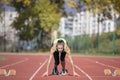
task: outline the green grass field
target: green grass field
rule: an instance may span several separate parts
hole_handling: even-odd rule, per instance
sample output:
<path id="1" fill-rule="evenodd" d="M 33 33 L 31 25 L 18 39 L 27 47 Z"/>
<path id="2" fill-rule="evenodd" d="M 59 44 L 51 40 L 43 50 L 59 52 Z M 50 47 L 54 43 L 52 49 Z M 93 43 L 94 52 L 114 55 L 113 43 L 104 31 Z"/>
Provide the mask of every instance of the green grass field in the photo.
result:
<path id="1" fill-rule="evenodd" d="M 71 52 L 72 56 L 96 56 L 100 57 L 98 56 L 103 57 L 120 57 L 120 54 L 107 53 L 103 53 L 91 52 Z M 25 52 L 13 53 L 9 52 L 5 53 L 6 54 L 12 54 L 15 55 L 13 54 L 18 55 L 49 55 L 49 51 L 44 51 L 46 52 L 39 51 L 41 52 Z M 6 58 L 2 57 L 0 57 L 0 61 L 6 60 Z M 0 54 L 5 54 L 3 53 L 0 53 Z"/>
<path id="2" fill-rule="evenodd" d="M 72 53 L 72 55 L 79 56 L 90 56 L 103 57 L 120 57 L 120 54 L 107 53 L 91 53 L 88 52 L 84 53 Z"/>

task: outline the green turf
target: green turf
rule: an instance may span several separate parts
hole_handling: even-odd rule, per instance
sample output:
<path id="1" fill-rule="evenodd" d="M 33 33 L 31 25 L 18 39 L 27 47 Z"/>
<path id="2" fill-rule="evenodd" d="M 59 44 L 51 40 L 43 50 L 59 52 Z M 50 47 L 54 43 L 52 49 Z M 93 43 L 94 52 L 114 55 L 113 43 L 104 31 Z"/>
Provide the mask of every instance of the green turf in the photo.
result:
<path id="1" fill-rule="evenodd" d="M 72 55 L 79 56 L 98 56 L 111 57 L 120 57 L 120 54 L 107 53 L 86 53 L 88 52 L 84 53 L 79 53 L 81 52 L 77 53 L 72 53 Z"/>
<path id="2" fill-rule="evenodd" d="M 120 54 L 106 53 L 92 52 L 72 52 L 70 53 L 74 56 L 97 56 L 100 57 L 98 56 L 103 57 L 120 57 Z M 20 55 L 49 55 L 49 51 L 44 52 L 40 51 L 41 52 L 26 52 L 12 53 L 5 53 L 7 54 Z M 3 57 L 0 57 L 0 61 L 5 60 L 7 59 Z"/>

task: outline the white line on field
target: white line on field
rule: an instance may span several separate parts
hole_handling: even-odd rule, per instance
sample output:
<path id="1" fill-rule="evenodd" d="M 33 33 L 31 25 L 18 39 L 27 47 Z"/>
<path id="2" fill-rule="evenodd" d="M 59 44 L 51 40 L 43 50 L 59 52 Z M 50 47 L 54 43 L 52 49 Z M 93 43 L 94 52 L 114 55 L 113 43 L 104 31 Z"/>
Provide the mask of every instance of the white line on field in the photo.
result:
<path id="1" fill-rule="evenodd" d="M 41 69 L 47 62 L 47 58 L 42 65 L 37 69 L 29 79 L 29 80 L 33 80 L 33 79 L 35 76 Z"/>
<path id="2" fill-rule="evenodd" d="M 11 66 L 22 63 L 28 60 L 28 58 L 24 58 L 26 59 L 20 61 L 9 64 L 1 67 L 0 68 L 5 68 Z"/>
<path id="3" fill-rule="evenodd" d="M 83 73 L 86 77 L 88 77 L 89 80 L 93 80 L 86 72 L 76 65 L 74 65 L 77 69 Z"/>
<path id="4" fill-rule="evenodd" d="M 113 77 L 114 76 L 90 76 L 96 78 L 104 78 L 105 80 L 106 77 L 110 77 L 108 78 Z M 120 76 L 115 76 L 114 77 L 118 77 Z"/>
<path id="5" fill-rule="evenodd" d="M 113 66 L 107 65 L 98 61 L 96 61 L 96 63 L 101 65 L 104 66 L 109 67 L 115 69 L 119 67 L 115 67 Z"/>
<path id="6" fill-rule="evenodd" d="M 89 80 L 93 80 L 86 72 L 76 65 L 74 64 L 75 69 L 76 68 L 86 76 Z M 67 61 L 70 63 L 68 60 Z"/>
<path id="7" fill-rule="evenodd" d="M 77 72 L 77 76 L 80 77 L 80 76 Z M 69 62 L 70 64 L 70 62 L 67 58 L 67 62 Z"/>
<path id="8" fill-rule="evenodd" d="M 97 61 L 94 61 L 90 59 L 85 59 L 88 61 L 95 62 L 97 64 L 108 67 L 115 69 L 119 67 L 117 67 L 109 65 L 107 65 L 96 60 Z M 111 59 L 111 61 L 112 61 L 112 60 Z"/>
<path id="9" fill-rule="evenodd" d="M 120 62 L 119 62 L 115 60 L 111 60 L 112 62 L 120 64 Z"/>

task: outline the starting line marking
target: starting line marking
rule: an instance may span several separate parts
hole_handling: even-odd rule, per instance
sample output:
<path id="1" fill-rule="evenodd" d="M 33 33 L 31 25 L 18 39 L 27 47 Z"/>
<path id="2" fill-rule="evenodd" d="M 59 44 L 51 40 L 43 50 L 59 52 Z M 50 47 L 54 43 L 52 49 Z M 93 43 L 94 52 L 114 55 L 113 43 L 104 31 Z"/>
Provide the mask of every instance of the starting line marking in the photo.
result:
<path id="1" fill-rule="evenodd" d="M 11 66 L 22 63 L 30 59 L 26 58 L 25 59 L 17 62 L 13 63 L 0 67 L 1 68 L 5 68 Z"/>
<path id="2" fill-rule="evenodd" d="M 109 67 L 115 69 L 119 67 L 115 67 L 113 66 L 107 65 L 98 61 L 96 61 L 96 63 L 101 65 Z"/>
<path id="3" fill-rule="evenodd" d="M 47 62 L 47 58 L 42 65 L 37 69 L 29 79 L 29 80 L 33 80 L 33 79 L 35 76 L 41 69 Z"/>
<path id="4" fill-rule="evenodd" d="M 89 80 L 93 80 L 88 74 L 79 67 L 76 65 L 74 65 L 78 70 L 82 72 L 85 76 L 89 78 Z"/>

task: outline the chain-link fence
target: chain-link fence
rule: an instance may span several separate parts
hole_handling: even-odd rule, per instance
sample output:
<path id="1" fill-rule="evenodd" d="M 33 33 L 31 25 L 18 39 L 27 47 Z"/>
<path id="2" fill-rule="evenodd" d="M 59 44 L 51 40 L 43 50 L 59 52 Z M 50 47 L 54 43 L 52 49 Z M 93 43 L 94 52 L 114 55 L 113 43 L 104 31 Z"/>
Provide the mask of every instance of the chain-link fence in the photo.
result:
<path id="1" fill-rule="evenodd" d="M 116 37 L 115 33 L 105 33 L 99 36 L 91 36 L 93 37 L 87 36 L 81 36 L 69 37 L 65 37 L 65 38 L 67 41 L 69 46 L 73 52 L 86 52 L 88 53 L 91 52 L 89 53 L 94 52 L 107 53 L 116 54 L 120 53 L 120 39 L 116 39 L 115 35 Z"/>
<path id="2" fill-rule="evenodd" d="M 66 39 L 71 50 L 71 51 L 76 52 L 81 52 L 86 53 L 84 52 L 91 53 L 95 52 L 100 53 L 107 53 L 116 54 L 120 54 L 120 38 L 117 38 L 116 34 L 113 32 L 109 33 L 105 33 L 99 36 L 95 35 L 97 36 L 79 36 L 69 37 L 65 37 L 65 39 Z M 15 42 L 8 40 L 4 40 L 4 38 L 2 37 L 0 37 L 0 51 L 14 51 L 14 52 L 19 50 L 21 49 L 19 44 L 20 41 L 16 42 Z M 50 48 L 51 44 L 51 39 L 49 34 L 49 38 L 46 37 L 42 38 L 44 37 L 39 37 L 39 39 L 36 39 L 30 42 L 30 44 L 36 48 L 32 48 L 31 50 L 42 49 L 42 48 L 48 50 L 49 50 L 48 47 L 49 46 Z M 24 47 L 25 43 L 24 45 L 22 44 L 21 46 Z M 46 35 L 41 35 L 43 36 L 47 35 L 45 34 Z M 28 46 L 29 48 L 30 46 L 30 45 Z M 37 46 L 39 47 L 36 47 Z"/>
<path id="3" fill-rule="evenodd" d="M 18 42 L 7 39 L 5 39 L 2 35 L 0 38 L 0 52 L 18 52 Z"/>

